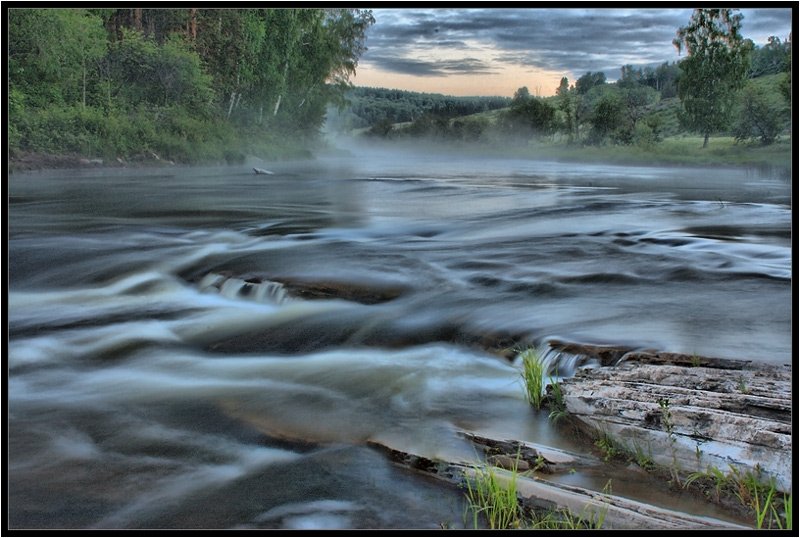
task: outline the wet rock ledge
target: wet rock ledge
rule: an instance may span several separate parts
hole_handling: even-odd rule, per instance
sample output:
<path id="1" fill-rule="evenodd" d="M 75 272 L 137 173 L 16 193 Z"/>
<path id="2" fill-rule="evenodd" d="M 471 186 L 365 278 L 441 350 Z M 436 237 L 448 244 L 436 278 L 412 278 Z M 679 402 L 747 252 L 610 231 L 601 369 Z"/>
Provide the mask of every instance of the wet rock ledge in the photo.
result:
<path id="1" fill-rule="evenodd" d="M 728 473 L 732 467 L 744 472 L 760 470 L 765 478 L 774 477 L 778 491 L 792 492 L 792 372 L 789 366 L 777 366 L 669 353 L 630 351 L 621 356 L 616 364 L 578 370 L 574 376 L 563 380 L 560 386 L 566 407 L 573 421 L 597 436 L 607 435 L 630 451 L 640 451 L 649 456 L 655 464 L 676 470 L 680 475 L 716 468 Z"/>

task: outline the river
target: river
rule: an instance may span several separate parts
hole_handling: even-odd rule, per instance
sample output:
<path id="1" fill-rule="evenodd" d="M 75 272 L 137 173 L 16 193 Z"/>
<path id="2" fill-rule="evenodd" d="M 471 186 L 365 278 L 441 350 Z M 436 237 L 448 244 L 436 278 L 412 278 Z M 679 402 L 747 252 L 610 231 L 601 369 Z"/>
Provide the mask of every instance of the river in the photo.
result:
<path id="1" fill-rule="evenodd" d="M 366 441 L 376 440 L 432 457 L 476 457 L 458 430 L 488 432 L 572 450 L 587 450 L 530 409 L 524 398 L 518 365 L 473 344 L 483 334 L 517 335 L 545 347 L 550 340 L 628 346 L 777 364 L 792 363 L 792 189 L 789 177 L 742 169 L 634 167 L 373 151 L 356 156 L 267 164 L 273 175 L 256 175 L 250 166 L 92 169 L 17 173 L 9 176 L 8 235 L 8 499 L 10 528 L 204 528 L 208 529 L 307 528 L 433 528 L 465 525 L 463 492 L 394 466 Z M 361 295 L 313 298 L 295 291 L 319 283 L 336 290 L 360 290 Z M 608 477 L 575 475 L 574 484 L 602 486 Z M 679 509 L 692 510 L 696 502 L 671 499 Z M 648 487 L 628 486 L 631 495 L 645 497 Z M 626 493 L 625 479 L 618 479 L 614 492 Z"/>

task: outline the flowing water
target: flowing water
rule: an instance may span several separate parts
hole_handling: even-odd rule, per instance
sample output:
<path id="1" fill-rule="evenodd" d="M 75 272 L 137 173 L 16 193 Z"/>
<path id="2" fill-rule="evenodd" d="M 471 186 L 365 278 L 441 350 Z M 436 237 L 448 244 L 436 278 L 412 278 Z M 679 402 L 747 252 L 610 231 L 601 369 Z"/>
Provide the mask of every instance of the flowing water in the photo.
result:
<path id="1" fill-rule="evenodd" d="M 465 525 L 463 492 L 395 466 L 367 441 L 379 441 L 434 458 L 475 459 L 476 453 L 457 431 L 485 432 L 576 451 L 588 451 L 531 410 L 524 399 L 518 365 L 471 344 L 482 334 L 513 334 L 545 346 L 550 340 L 630 346 L 781 364 L 791 362 L 791 184 L 789 178 L 745 170 L 603 166 L 501 159 L 453 158 L 373 152 L 353 157 L 271 165 L 274 175 L 254 175 L 250 167 L 85 170 L 15 174 L 9 177 L 8 238 L 8 453 L 9 525 L 13 528 L 427 528 Z M 361 296 L 309 298 L 297 283 L 361 291 Z M 653 488 L 614 477 L 614 492 L 654 500 Z M 564 480 L 600 489 L 609 477 L 578 472 Z M 683 510 L 697 510 L 696 503 L 675 497 L 655 500 Z M 562 364 L 560 375 L 569 375 L 575 362 Z"/>

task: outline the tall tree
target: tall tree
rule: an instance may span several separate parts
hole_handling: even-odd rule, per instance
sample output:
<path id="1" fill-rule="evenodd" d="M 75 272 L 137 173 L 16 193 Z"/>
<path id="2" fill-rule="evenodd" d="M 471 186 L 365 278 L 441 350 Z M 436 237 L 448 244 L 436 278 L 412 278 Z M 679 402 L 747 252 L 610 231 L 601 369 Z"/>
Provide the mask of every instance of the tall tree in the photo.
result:
<path id="1" fill-rule="evenodd" d="M 679 52 L 685 50 L 687 55 L 679 64 L 682 72 L 678 81 L 678 95 L 682 103 L 683 111 L 679 116 L 682 124 L 687 128 L 704 134 L 703 148 L 707 147 L 710 134 L 728 126 L 738 90 L 744 86 L 749 66 L 749 56 L 753 43 L 743 39 L 740 33 L 742 17 L 736 10 L 715 8 L 711 9 L 696 9 L 688 25 L 679 29 L 673 42 Z"/>
<path id="2" fill-rule="evenodd" d="M 563 126 L 568 135 L 570 142 L 577 140 L 578 136 L 578 120 L 577 116 L 578 102 L 579 97 L 575 91 L 570 89 L 569 85 L 569 81 L 567 77 L 562 77 L 559 86 L 556 91 L 557 101 L 556 99 L 558 109 L 562 112 L 563 118 Z"/>

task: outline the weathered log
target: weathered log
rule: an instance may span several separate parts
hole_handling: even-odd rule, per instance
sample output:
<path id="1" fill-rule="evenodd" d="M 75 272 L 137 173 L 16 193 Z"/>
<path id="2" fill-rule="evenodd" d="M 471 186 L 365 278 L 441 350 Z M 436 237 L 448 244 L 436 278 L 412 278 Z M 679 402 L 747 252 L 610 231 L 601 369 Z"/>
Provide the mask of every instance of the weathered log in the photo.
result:
<path id="1" fill-rule="evenodd" d="M 531 469 L 546 473 L 563 472 L 579 466 L 584 467 L 600 463 L 585 457 L 562 450 L 533 443 L 514 440 L 504 440 L 494 439 L 478 435 L 474 433 L 462 431 L 460 434 L 482 449 L 488 461 L 495 466 L 511 470 L 525 471 Z"/>
<path id="2" fill-rule="evenodd" d="M 745 361 L 731 362 L 674 354 L 632 352 L 626 355 L 616 367 L 585 368 L 578 371 L 574 377 L 562 380 L 561 389 L 567 409 L 574 419 L 589 429 L 609 435 L 620 444 L 629 448 L 649 452 L 652 460 L 683 475 L 715 467 L 727 473 L 731 466 L 742 472 L 762 470 L 765 478 L 773 477 L 779 491 L 790 492 L 792 487 L 791 368 L 765 365 L 756 367 Z"/>
<path id="3" fill-rule="evenodd" d="M 564 485 L 523 474 L 514 473 L 495 466 L 493 473 L 500 484 L 507 484 L 514 479 L 519 502 L 526 510 L 567 510 L 576 516 L 587 520 L 603 518 L 602 529 L 619 529 L 746 529 L 747 527 L 713 518 L 678 512 L 614 495 L 596 492 L 580 487 Z M 485 465 L 481 463 L 436 461 L 376 442 L 369 442 L 370 445 L 385 452 L 392 461 L 404 467 L 421 472 L 452 484 L 461 485 L 477 475 Z"/>
<path id="4" fill-rule="evenodd" d="M 274 171 L 267 170 L 262 168 L 254 167 L 253 169 L 256 175 L 274 175 Z"/>

